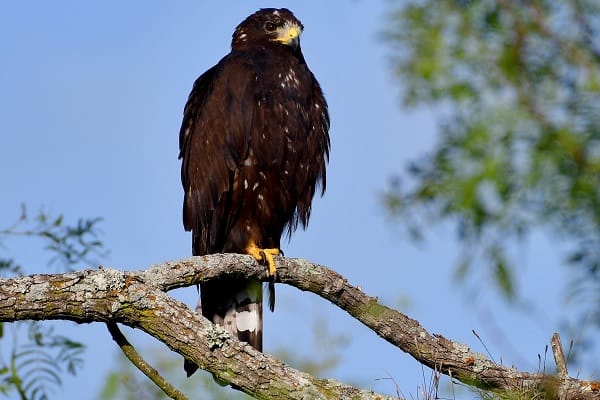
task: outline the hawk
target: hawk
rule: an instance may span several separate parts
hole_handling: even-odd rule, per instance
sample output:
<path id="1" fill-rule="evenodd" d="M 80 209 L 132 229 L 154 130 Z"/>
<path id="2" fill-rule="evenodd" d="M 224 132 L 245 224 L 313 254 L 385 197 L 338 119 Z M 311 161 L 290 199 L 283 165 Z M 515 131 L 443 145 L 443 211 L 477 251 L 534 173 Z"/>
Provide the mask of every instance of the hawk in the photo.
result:
<path id="1" fill-rule="evenodd" d="M 267 267 L 271 277 L 275 274 L 274 256 L 280 255 L 280 240 L 285 231 L 290 236 L 300 223 L 305 229 L 311 212 L 311 202 L 318 187 L 323 195 L 326 185 L 326 167 L 330 148 L 328 107 L 319 84 L 308 67 L 301 51 L 300 41 L 303 25 L 288 9 L 264 8 L 249 16 L 237 26 L 233 34 L 230 53 L 196 79 L 186 104 L 179 139 L 182 184 L 184 189 L 183 220 L 185 229 L 192 232 L 192 247 L 194 256 L 225 252 L 249 254 Z M 232 335 L 262 351 L 262 284 L 258 281 L 228 277 L 201 284 L 199 308 L 205 317 L 222 326 Z M 274 284 L 269 284 L 269 308 L 274 309 Z M 198 367 L 187 361 L 185 367 L 189 377 Z"/>

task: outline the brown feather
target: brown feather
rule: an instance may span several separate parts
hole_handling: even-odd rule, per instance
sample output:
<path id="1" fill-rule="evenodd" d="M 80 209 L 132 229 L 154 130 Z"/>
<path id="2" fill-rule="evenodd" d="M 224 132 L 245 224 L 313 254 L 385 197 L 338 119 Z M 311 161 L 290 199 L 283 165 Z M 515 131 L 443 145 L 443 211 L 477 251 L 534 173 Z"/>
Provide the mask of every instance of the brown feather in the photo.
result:
<path id="1" fill-rule="evenodd" d="M 286 45 L 273 40 L 273 35 L 266 27 L 267 22 L 283 28 L 287 24 L 302 25 L 288 9 L 262 9 L 242 22 L 233 35 L 231 52 L 197 79 L 186 103 L 179 141 L 182 164 L 181 178 L 184 190 L 183 220 L 185 229 L 193 232 L 193 255 L 200 255 L 224 252 L 243 253 L 250 242 L 261 248 L 279 248 L 284 230 L 290 235 L 299 223 L 305 228 L 310 217 L 311 201 L 319 184 L 323 193 L 326 185 L 325 169 L 329 153 L 329 119 L 326 102 L 320 87 L 304 60 L 299 44 Z M 202 314 L 214 322 L 232 327 L 230 332 L 258 349 L 262 349 L 262 292 L 256 289 L 257 282 L 228 278 L 200 285 Z M 226 319 L 256 314 L 259 324 L 254 332 L 236 330 L 237 323 Z M 271 300 L 274 305 L 274 291 Z"/>

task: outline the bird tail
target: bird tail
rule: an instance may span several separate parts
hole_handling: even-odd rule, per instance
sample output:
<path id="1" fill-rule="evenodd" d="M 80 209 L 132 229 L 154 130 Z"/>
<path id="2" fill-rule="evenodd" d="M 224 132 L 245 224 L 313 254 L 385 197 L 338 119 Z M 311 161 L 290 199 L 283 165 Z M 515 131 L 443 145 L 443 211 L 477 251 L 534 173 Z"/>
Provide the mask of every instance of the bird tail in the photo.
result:
<path id="1" fill-rule="evenodd" d="M 223 279 L 200 284 L 200 298 L 196 310 L 214 323 L 220 325 L 233 336 L 242 341 L 246 342 L 259 351 L 262 351 L 262 335 L 263 331 L 262 308 L 262 283 L 257 280 Z M 197 366 L 186 360 L 184 367 L 188 377 L 196 371 Z"/>

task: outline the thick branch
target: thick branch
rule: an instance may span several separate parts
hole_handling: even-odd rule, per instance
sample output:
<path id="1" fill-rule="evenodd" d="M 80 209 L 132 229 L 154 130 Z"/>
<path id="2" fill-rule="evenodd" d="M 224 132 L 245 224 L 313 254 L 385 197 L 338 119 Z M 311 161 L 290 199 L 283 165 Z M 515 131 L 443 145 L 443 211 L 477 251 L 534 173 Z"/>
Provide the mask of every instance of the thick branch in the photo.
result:
<path id="1" fill-rule="evenodd" d="M 220 379 L 234 383 L 248 393 L 260 398 L 300 398 L 307 395 L 311 398 L 377 398 L 375 394 L 350 387 L 331 380 L 321 380 L 293 369 L 235 340 L 227 338 L 212 324 L 163 292 L 172 289 L 210 280 L 224 274 L 267 279 L 265 271 L 249 256 L 227 254 L 191 258 L 155 266 L 143 271 L 125 273 L 113 270 L 92 270 L 60 275 L 39 275 L 4 281 L 0 284 L 0 320 L 7 321 L 22 319 L 70 319 L 78 322 L 115 321 L 143 329 Z M 523 372 L 494 363 L 481 354 L 472 352 L 467 346 L 429 333 L 416 321 L 379 303 L 348 283 L 342 276 L 326 268 L 304 260 L 278 258 L 278 281 L 317 294 L 343 309 L 388 341 L 411 355 L 420 362 L 470 385 L 493 390 L 509 390 L 527 388 L 539 388 L 557 397 L 568 399 L 600 398 L 595 384 L 566 377 L 562 379 L 546 375 Z"/>
<path id="2" fill-rule="evenodd" d="M 233 383 L 242 390 L 259 399 L 384 399 L 384 396 L 342 384 L 333 380 L 320 379 L 296 370 L 265 354 L 258 352 L 248 345 L 230 337 L 221 329 L 162 291 L 166 282 L 172 287 L 184 285 L 182 281 L 169 280 L 169 268 L 173 267 L 173 274 L 181 277 L 194 272 L 194 260 L 182 264 L 170 263 L 141 272 L 123 272 L 111 269 L 88 270 L 65 274 L 35 275 L 14 279 L 0 280 L 0 321 L 63 319 L 79 322 L 119 322 L 145 331 L 195 363 L 201 368 L 211 372 L 218 380 Z M 263 272 L 264 268 L 255 266 L 254 270 Z M 237 259 L 246 262 L 246 256 Z"/>

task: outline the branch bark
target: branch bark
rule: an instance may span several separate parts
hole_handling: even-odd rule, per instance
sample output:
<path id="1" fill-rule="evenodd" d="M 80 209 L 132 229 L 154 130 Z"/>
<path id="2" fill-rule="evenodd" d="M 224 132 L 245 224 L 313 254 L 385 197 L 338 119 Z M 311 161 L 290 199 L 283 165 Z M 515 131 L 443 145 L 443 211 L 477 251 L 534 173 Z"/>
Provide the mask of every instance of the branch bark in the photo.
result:
<path id="1" fill-rule="evenodd" d="M 165 293 L 170 290 L 204 282 L 226 274 L 268 280 L 265 269 L 247 255 L 218 254 L 163 263 L 144 270 L 127 272 L 104 268 L 52 275 L 34 275 L 18 278 L 0 280 L 0 321 L 63 319 L 82 323 L 97 322 L 119 322 L 145 331 L 212 374 L 219 380 L 232 383 L 248 394 L 260 399 L 340 399 L 385 399 L 385 396 L 327 379 L 320 379 L 297 370 L 230 337 L 221 329 Z M 466 384 L 488 390 L 541 390 L 558 399 L 600 399 L 600 384 L 572 378 L 525 372 L 494 363 L 481 354 L 471 351 L 467 346 L 427 332 L 418 322 L 397 311 L 379 304 L 376 298 L 367 295 L 330 269 L 304 260 L 277 257 L 277 281 L 317 294 L 347 312 L 389 342 L 412 356 L 420 362 Z"/>

